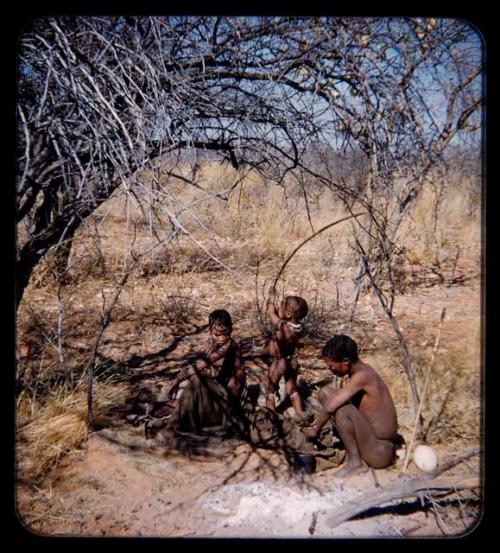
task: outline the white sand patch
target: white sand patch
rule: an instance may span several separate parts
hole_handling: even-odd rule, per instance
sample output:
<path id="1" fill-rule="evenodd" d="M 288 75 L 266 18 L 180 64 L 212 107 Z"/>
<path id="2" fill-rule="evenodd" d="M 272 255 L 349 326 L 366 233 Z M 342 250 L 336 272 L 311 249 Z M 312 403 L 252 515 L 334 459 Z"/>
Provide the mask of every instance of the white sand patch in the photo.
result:
<path id="1" fill-rule="evenodd" d="M 362 493 L 352 488 L 344 490 L 342 486 L 333 484 L 328 493 L 321 493 L 317 490 L 293 483 L 260 482 L 228 485 L 203 496 L 199 499 L 201 507 L 225 516 L 218 523 L 226 527 L 243 525 L 258 528 L 262 531 L 268 530 L 270 534 L 279 534 L 286 529 L 293 530 L 294 535 L 307 535 L 313 513 L 323 510 L 335 509 Z"/>

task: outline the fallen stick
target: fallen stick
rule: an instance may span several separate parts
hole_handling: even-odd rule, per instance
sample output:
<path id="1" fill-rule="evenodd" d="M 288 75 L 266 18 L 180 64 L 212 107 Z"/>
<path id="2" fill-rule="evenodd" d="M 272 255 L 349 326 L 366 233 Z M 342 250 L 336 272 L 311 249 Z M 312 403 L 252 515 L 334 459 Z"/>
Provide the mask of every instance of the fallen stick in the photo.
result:
<path id="1" fill-rule="evenodd" d="M 318 511 L 314 512 L 312 516 L 312 520 L 310 525 L 308 529 L 310 535 L 313 535 L 316 529 L 317 518 L 318 516 Z"/>
<path id="2" fill-rule="evenodd" d="M 472 448 L 468 451 L 462 455 L 458 457 L 452 458 L 438 465 L 438 467 L 428 476 L 437 476 L 442 473 L 471 458 L 481 453 L 481 447 L 477 446 Z"/>
<path id="3" fill-rule="evenodd" d="M 420 477 L 406 481 L 397 483 L 390 487 L 365 494 L 364 496 L 358 497 L 352 501 L 335 510 L 326 523 L 329 528 L 333 528 L 354 517 L 372 508 L 393 500 L 411 496 L 417 495 L 419 491 L 434 489 L 448 489 L 454 491 L 460 489 L 471 489 L 480 487 L 480 481 L 478 476 L 461 475 L 438 478 Z"/>
<path id="4" fill-rule="evenodd" d="M 373 467 L 369 467 L 374 484 L 376 488 L 380 488 L 381 487 L 377 476 L 374 468 Z"/>

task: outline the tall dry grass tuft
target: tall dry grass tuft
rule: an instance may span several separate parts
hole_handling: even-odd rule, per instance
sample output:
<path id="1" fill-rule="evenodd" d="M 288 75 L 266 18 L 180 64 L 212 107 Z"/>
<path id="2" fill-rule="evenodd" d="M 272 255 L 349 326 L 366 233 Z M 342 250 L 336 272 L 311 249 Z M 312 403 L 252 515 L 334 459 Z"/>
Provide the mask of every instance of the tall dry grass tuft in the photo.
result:
<path id="1" fill-rule="evenodd" d="M 213 164 L 203 164 L 200 174 L 206 187 L 214 193 L 226 190 L 234 183 L 238 183 L 226 198 L 212 198 L 202 203 L 198 211 L 204 223 L 220 236 L 246 242 L 250 239 L 256 239 L 258 246 L 264 254 L 269 251 L 275 253 L 283 252 L 284 247 L 289 241 L 304 238 L 312 232 L 307 213 L 305 200 L 302 193 L 293 182 L 285 182 L 284 188 L 262 180 L 261 176 L 251 170 L 243 175 L 230 167 Z M 310 211 L 319 211 L 320 194 L 314 194 L 309 200 Z M 182 196 L 188 191 L 180 190 Z M 204 194 L 198 192 L 199 198 Z"/>
<path id="2" fill-rule="evenodd" d="M 480 206 L 477 200 L 477 194 L 471 194 L 471 183 L 467 180 L 462 180 L 459 175 L 455 175 L 438 190 L 431 186 L 423 189 L 409 217 L 404 220 L 397 237 L 399 244 L 404 246 L 407 258 L 411 264 L 426 267 L 430 265 L 440 266 L 455 254 L 457 244 L 465 247 L 479 243 L 481 239 L 481 219 Z"/>
<path id="3" fill-rule="evenodd" d="M 17 454 L 18 468 L 29 473 L 32 478 L 42 477 L 50 469 L 57 465 L 67 453 L 82 446 L 87 438 L 86 416 L 87 412 L 86 395 L 85 390 L 79 389 L 70 391 L 66 388 L 62 387 L 52 391 L 37 408 L 34 415 L 32 401 L 28 396 L 20 396 L 17 407 L 17 437 L 18 441 Z M 110 408 L 125 402 L 127 391 L 124 385 L 109 381 L 105 383 L 100 382 L 96 383 L 94 399 L 96 421 L 106 416 Z"/>
<path id="4" fill-rule="evenodd" d="M 169 281 L 171 282 L 168 287 L 160 285 L 156 287 L 154 295 L 155 297 L 155 306 L 154 310 L 159 320 L 163 321 L 165 325 L 173 325 L 179 328 L 192 323 L 200 319 L 201 313 L 210 307 L 198 300 L 196 292 L 186 279 L 175 277 Z"/>

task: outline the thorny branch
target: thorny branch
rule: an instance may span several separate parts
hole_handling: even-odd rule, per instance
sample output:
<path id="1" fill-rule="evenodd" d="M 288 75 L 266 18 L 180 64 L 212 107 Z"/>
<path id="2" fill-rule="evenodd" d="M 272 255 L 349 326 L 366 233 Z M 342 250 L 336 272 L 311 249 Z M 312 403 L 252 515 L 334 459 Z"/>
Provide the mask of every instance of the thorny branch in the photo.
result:
<path id="1" fill-rule="evenodd" d="M 367 210 L 367 222 L 358 220 L 352 228 L 353 248 L 359 267 L 349 327 L 352 332 L 356 303 L 363 288 L 372 286 L 397 335 L 415 406 L 419 400 L 409 350 L 393 312 L 396 295 L 394 268 L 403 252 L 397 246 L 397 231 L 433 174 L 446 168 L 446 152 L 455 138 L 471 133 L 480 125 L 482 60 L 479 39 L 472 29 L 458 20 L 421 18 L 247 17 L 54 17 L 33 21 L 20 38 L 19 58 L 17 216 L 18 220 L 16 301 L 18 306 L 34 269 L 48 251 L 71 239 L 80 225 L 120 187 L 138 203 L 159 243 L 165 231 L 185 236 L 223 268 L 243 280 L 240 272 L 212 253 L 183 219 L 187 216 L 201 229 L 205 226 L 195 212 L 198 204 L 182 205 L 171 187 L 173 180 L 204 189 L 196 178 L 196 168 L 201 162 L 216 159 L 244 172 L 255 171 L 269 182 L 286 188 L 288 175 L 299 183 L 306 202 L 309 224 L 314 228 L 307 197 L 312 186 L 326 188 L 352 213 Z M 226 200 L 233 187 L 217 194 L 207 189 L 207 196 Z M 153 175 L 153 181 L 147 185 L 145 175 Z"/>
<path id="2" fill-rule="evenodd" d="M 159 169 L 166 175 L 184 175 L 182 168 L 210 158 L 256 171 L 270 181 L 285 187 L 287 174 L 298 178 L 307 202 L 306 176 L 331 189 L 340 200 L 350 205 L 361 200 L 388 216 L 385 226 L 393 238 L 404 214 L 410 209 L 431 172 L 444 161 L 445 151 L 455 136 L 478 128 L 481 104 L 480 79 L 482 70 L 477 37 L 463 22 L 447 19 L 397 18 L 269 17 L 55 17 L 35 20 L 21 35 L 18 62 L 18 179 L 17 183 L 18 253 L 16 300 L 18 305 L 34 268 L 49 250 L 73 234 L 86 219 L 122 185 L 129 195 L 139 190 L 144 211 L 161 209 L 170 180 L 146 188 L 140 175 Z M 331 172 L 337 155 L 360 157 L 367 169 L 365 181 L 349 182 Z M 196 240 L 179 222 L 180 206 L 165 212 L 172 226 Z M 388 214 L 387 199 L 397 197 L 400 212 Z M 185 186 L 197 186 L 192 178 Z"/>

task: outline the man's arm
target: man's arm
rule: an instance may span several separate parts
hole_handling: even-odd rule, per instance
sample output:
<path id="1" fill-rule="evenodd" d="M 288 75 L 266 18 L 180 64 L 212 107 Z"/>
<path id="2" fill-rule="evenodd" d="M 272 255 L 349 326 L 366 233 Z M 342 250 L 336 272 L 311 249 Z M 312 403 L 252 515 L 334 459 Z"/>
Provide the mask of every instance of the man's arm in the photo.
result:
<path id="1" fill-rule="evenodd" d="M 323 406 L 323 408 L 310 428 L 306 430 L 306 437 L 314 438 L 318 436 L 321 429 L 331 416 L 352 397 L 359 391 L 364 388 L 364 378 L 362 374 L 358 373 L 353 375 L 345 387 L 335 391 Z"/>
<path id="2" fill-rule="evenodd" d="M 305 432 L 306 437 L 311 438 L 317 438 L 321 429 L 328 420 L 330 418 L 331 414 L 327 411 L 324 408 L 318 415 L 313 423 L 311 427 L 306 429 Z"/>
<path id="3" fill-rule="evenodd" d="M 357 373 L 351 377 L 344 387 L 335 391 L 327 401 L 323 408 L 330 414 L 334 414 L 337 410 L 339 408 L 349 401 L 356 393 L 365 388 L 365 379 L 363 374 Z"/>

